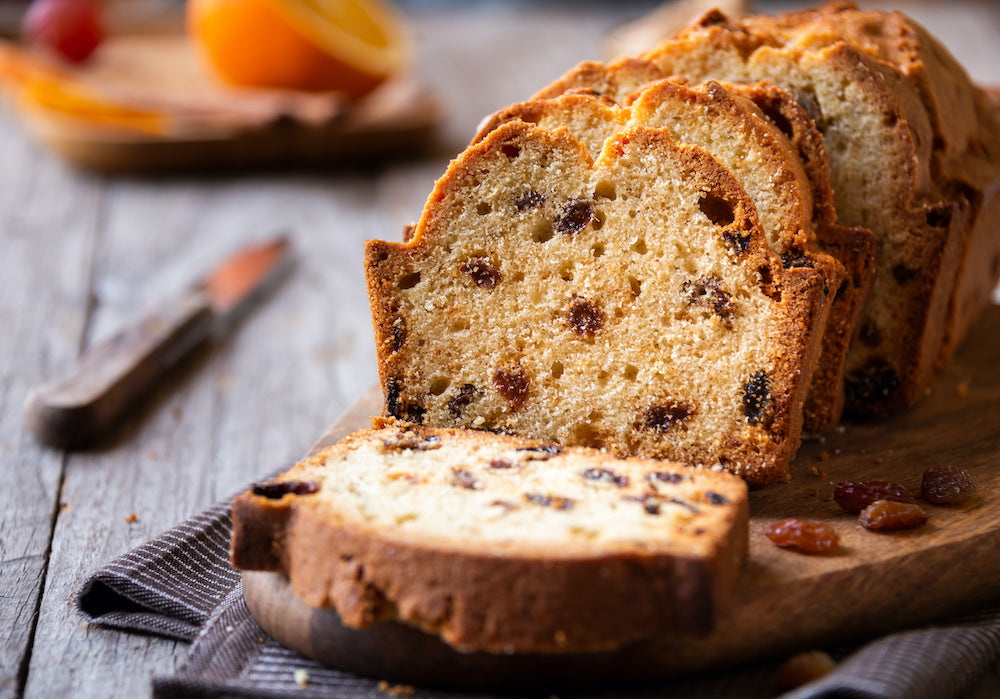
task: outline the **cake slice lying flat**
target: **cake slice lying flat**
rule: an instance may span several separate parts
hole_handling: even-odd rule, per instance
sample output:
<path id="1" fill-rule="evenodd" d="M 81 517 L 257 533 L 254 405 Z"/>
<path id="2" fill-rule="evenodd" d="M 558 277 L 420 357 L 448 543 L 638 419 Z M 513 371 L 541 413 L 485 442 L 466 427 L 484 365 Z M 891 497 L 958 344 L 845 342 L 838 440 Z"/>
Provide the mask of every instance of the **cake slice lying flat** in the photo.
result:
<path id="1" fill-rule="evenodd" d="M 604 447 L 617 454 L 669 458 L 698 465 L 720 464 L 757 485 L 782 480 L 800 439 L 803 400 L 818 356 L 822 323 L 823 279 L 811 268 L 786 269 L 768 246 L 753 204 L 732 175 L 701 148 L 677 145 L 665 130 L 632 128 L 610 138 L 594 163 L 586 147 L 564 128 L 551 130 L 516 121 L 499 127 L 456 160 L 435 187 L 411 239 L 405 244 L 371 241 L 366 246 L 366 265 L 386 414 L 436 426 L 467 426 L 572 445 Z"/>
<path id="2" fill-rule="evenodd" d="M 500 653 L 575 653 L 613 649 L 631 641 L 659 634 L 700 634 L 709 631 L 730 593 L 747 548 L 747 488 L 737 477 L 660 461 L 615 458 L 594 449 L 571 449 L 470 430 L 436 429 L 393 421 L 376 422 L 377 429 L 358 432 L 296 466 L 272 482 L 259 484 L 235 500 L 232 558 L 238 568 L 285 572 L 298 596 L 312 606 L 334 608 L 347 626 L 361 628 L 385 620 L 399 621 L 435 635 L 461 650 Z"/>

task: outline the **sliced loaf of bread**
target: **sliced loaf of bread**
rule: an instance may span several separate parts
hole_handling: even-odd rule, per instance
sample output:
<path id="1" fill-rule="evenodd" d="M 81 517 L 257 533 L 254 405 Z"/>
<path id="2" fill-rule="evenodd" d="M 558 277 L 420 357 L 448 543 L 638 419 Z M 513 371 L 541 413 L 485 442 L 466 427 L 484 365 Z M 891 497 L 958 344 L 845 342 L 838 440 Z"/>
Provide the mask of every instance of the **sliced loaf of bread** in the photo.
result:
<path id="1" fill-rule="evenodd" d="M 712 12 L 699 23 L 640 58 L 620 61 L 601 71 L 596 63 L 579 66 L 540 92 L 545 95 L 584 88 L 594 75 L 593 90 L 625 104 L 632 98 L 639 77 L 656 67 L 662 75 L 683 75 L 694 81 L 713 79 L 737 82 L 768 80 L 791 92 L 816 123 L 828 158 L 839 223 L 871 230 L 880 244 L 875 278 L 857 340 L 850 348 L 846 362 L 846 394 L 849 409 L 854 413 L 885 415 L 912 404 L 926 392 L 948 331 L 947 315 L 958 273 L 970 212 L 969 201 L 936 187 L 931 170 L 933 130 L 917 88 L 893 69 L 843 42 L 820 48 L 777 45 L 749 32 L 732 31 L 728 19 Z"/>
<path id="2" fill-rule="evenodd" d="M 235 499 L 232 559 L 237 568 L 286 572 L 297 595 L 312 607 L 335 609 L 346 626 L 362 628 L 381 621 L 397 621 L 438 636 L 459 650 L 495 653 L 580 653 L 613 649 L 650 636 L 703 634 L 711 628 L 730 595 L 748 545 L 747 485 L 728 474 L 657 461 L 616 458 L 594 449 L 566 448 L 477 431 L 429 428 L 395 421 L 376 421 L 375 429 L 358 432 L 297 465 L 273 481 L 259 484 Z"/>
<path id="3" fill-rule="evenodd" d="M 807 266 L 817 270 L 823 278 L 832 300 L 821 355 L 806 401 L 804 423 L 807 432 L 820 432 L 838 423 L 843 405 L 843 370 L 846 353 L 873 279 L 875 246 L 871 232 L 845 229 L 832 223 L 832 197 L 821 139 L 801 136 L 806 127 L 791 127 L 792 122 L 812 123 L 805 113 L 788 115 L 795 98 L 770 84 L 722 85 L 714 81 L 692 87 L 682 79 L 667 79 L 645 84 L 625 100 L 631 106 L 622 106 L 590 90 L 576 90 L 550 99 L 536 99 L 500 110 L 480 129 L 479 139 L 499 124 L 517 118 L 554 128 L 563 123 L 594 152 L 599 152 L 604 140 L 626 120 L 629 125 L 666 128 L 678 142 L 703 147 L 733 174 L 753 200 L 772 251 L 780 255 L 785 266 Z M 615 72 L 630 88 L 651 74 L 651 68 L 634 59 Z M 794 145 L 750 97 L 760 100 L 798 142 Z M 808 172 L 799 155 L 804 153 L 810 158 Z M 591 78 L 598 76 L 596 65 L 592 65 Z"/>
<path id="4" fill-rule="evenodd" d="M 405 244 L 370 240 L 364 252 L 386 414 L 432 425 L 465 426 L 573 445 L 604 447 L 617 454 L 669 458 L 698 465 L 720 464 L 757 485 L 783 480 L 800 439 L 803 402 L 819 351 L 823 318 L 823 279 L 814 269 L 783 267 L 780 257 L 770 251 L 753 203 L 733 176 L 702 148 L 678 145 L 666 130 L 630 127 L 607 140 L 594 163 L 586 146 L 563 127 L 553 130 L 516 120 L 499 127 L 456 159 L 433 191 L 411 239 Z"/>

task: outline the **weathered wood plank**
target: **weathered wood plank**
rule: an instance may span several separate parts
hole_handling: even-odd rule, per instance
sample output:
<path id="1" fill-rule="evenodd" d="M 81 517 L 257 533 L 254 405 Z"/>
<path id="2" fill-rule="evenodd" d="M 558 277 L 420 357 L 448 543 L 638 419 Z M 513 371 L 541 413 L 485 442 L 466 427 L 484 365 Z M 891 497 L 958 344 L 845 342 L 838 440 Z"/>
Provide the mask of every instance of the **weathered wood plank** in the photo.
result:
<path id="1" fill-rule="evenodd" d="M 0 127 L 0 151 L 4 154 L 0 173 L 0 431 L 0 455 L 4 484 L 0 491 L 0 628 L 0 696 L 16 696 L 33 634 L 37 607 L 46 570 L 51 525 L 56 513 L 63 455 L 40 447 L 22 430 L 21 405 L 30 386 L 51 371 L 66 367 L 77 354 L 85 316 L 92 241 L 99 217 L 100 182 L 72 176 L 54 163 L 39 165 L 39 154 L 15 134 L 5 121 Z"/>
<path id="2" fill-rule="evenodd" d="M 243 242 L 281 231 L 289 231 L 298 252 L 298 266 L 286 284 L 240 328 L 230 342 L 203 354 L 156 396 L 150 408 L 106 449 L 68 457 L 63 498 L 68 507 L 58 519 L 27 689 L 28 696 L 52 696 L 83 687 L 92 695 L 147 693 L 150 675 L 169 673 L 184 653 L 184 645 L 81 627 L 68 601 L 88 574 L 110 559 L 304 453 L 329 423 L 376 380 L 373 341 L 361 262 L 361 243 L 371 237 L 396 237 L 404 224 L 416 218 L 435 178 L 440 175 L 449 154 L 437 160 L 405 164 L 380 172 L 254 177 L 226 180 L 122 181 L 107 186 L 102 231 L 95 264 L 95 313 L 87 334 L 88 344 L 106 335 L 150 303 L 181 289 L 189 277 Z M 563 11 L 527 25 L 515 12 L 491 7 L 464 14 L 459 21 L 438 23 L 440 12 L 418 16 L 422 69 L 455 113 L 443 132 L 452 152 L 471 136 L 481 115 L 534 89 L 539 71 L 553 77 L 589 52 L 606 23 Z M 470 89 L 487 70 L 495 73 L 495 89 Z M 457 57 L 480 56 L 472 66 Z M 545 55 L 534 55 L 523 47 L 539 47 Z M 55 666 L 67 669 L 56 674 L 44 670 Z"/>

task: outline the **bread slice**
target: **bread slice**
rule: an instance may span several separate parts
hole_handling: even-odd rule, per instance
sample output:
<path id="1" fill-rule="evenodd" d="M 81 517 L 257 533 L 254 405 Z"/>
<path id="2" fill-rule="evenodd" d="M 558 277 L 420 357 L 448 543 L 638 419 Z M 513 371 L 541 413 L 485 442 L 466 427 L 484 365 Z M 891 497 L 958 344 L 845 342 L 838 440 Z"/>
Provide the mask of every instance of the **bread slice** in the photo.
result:
<path id="1" fill-rule="evenodd" d="M 498 653 L 579 653 L 614 649 L 632 641 L 656 635 L 707 633 L 725 605 L 748 547 L 748 512 L 746 484 L 727 474 L 651 460 L 621 460 L 594 449 L 568 448 L 469 430 L 428 428 L 400 422 L 376 420 L 375 429 L 359 432 L 236 498 L 233 509 L 232 561 L 238 569 L 284 571 L 297 595 L 314 608 L 334 608 L 346 625 L 357 628 L 392 619 L 436 635 L 459 650 Z"/>
<path id="2" fill-rule="evenodd" d="M 769 251 L 752 202 L 730 173 L 701 148 L 677 145 L 665 130 L 630 128 L 607 140 L 597 160 L 563 127 L 555 131 L 517 121 L 502 125 L 455 160 L 432 192 L 411 240 L 404 244 L 369 240 L 364 251 L 386 414 L 432 425 L 467 426 L 572 445 L 603 447 L 617 454 L 669 458 L 698 465 L 721 465 L 757 485 L 783 480 L 801 435 L 801 409 L 821 341 L 823 280 L 812 268 L 783 269 L 780 257 Z"/>
<path id="3" fill-rule="evenodd" d="M 908 406 L 923 396 L 932 380 L 936 361 L 947 333 L 947 314 L 959 267 L 970 210 L 967 198 L 952 196 L 936 187 L 931 175 L 933 130 L 917 89 L 896 71 L 842 42 L 819 49 L 797 46 L 776 46 L 749 32 L 731 31 L 730 20 L 711 12 L 698 24 L 640 58 L 609 65 L 593 87 L 616 101 L 629 101 L 638 75 L 652 64 L 664 75 L 684 75 L 693 81 L 713 79 L 737 82 L 767 80 L 787 89 L 810 114 L 823 136 L 840 223 L 873 231 L 880 245 L 875 278 L 857 340 L 851 347 L 845 364 L 847 408 L 858 414 L 886 415 Z M 589 76 L 601 73 L 595 63 L 578 67 L 542 91 L 543 95 L 568 89 L 583 89 Z M 614 75 L 621 67 L 624 77 Z"/>
<path id="4" fill-rule="evenodd" d="M 712 80 L 696 88 L 680 78 L 648 82 L 624 99 L 630 107 L 619 107 L 615 101 L 593 94 L 595 90 L 575 90 L 557 97 L 536 99 L 501 110 L 482 126 L 478 139 L 501 123 L 517 118 L 554 127 L 561 123 L 597 153 L 606 137 L 627 118 L 629 124 L 667 129 L 678 142 L 703 147 L 732 172 L 754 202 L 771 249 L 781 256 L 784 266 L 807 266 L 820 272 L 832 300 L 822 351 L 805 404 L 804 427 L 807 432 L 823 432 L 839 421 L 844 402 L 843 369 L 847 350 L 873 279 L 875 243 L 869 231 L 849 231 L 833 224 L 832 196 L 820 138 L 809 139 L 789 125 L 797 120 L 812 123 L 804 111 L 780 119 L 790 136 L 799 136 L 797 149 L 750 97 L 757 97 L 779 116 L 790 111 L 795 98 L 770 84 L 722 85 Z M 630 88 L 654 73 L 651 67 L 637 60 L 629 60 L 615 70 L 616 79 Z M 812 159 L 808 175 L 799 154 L 805 152 Z M 600 86 L 597 67 L 593 65 L 588 75 Z M 813 192 L 819 205 L 814 209 Z M 846 262 L 852 274 L 847 278 Z"/>
<path id="5" fill-rule="evenodd" d="M 726 20 L 727 30 L 748 33 L 774 44 L 802 46 L 817 49 L 843 41 L 894 70 L 917 91 L 928 115 L 933 134 L 931 171 L 942 190 L 968 198 L 972 205 L 971 224 L 966 227 L 963 255 L 949 309 L 945 338 L 938 363 L 945 364 L 989 301 L 991 291 L 1000 279 L 1000 128 L 993 105 L 947 48 L 916 21 L 902 13 L 858 8 L 855 3 L 833 2 L 817 9 L 785 13 L 773 17 L 762 15 Z"/>

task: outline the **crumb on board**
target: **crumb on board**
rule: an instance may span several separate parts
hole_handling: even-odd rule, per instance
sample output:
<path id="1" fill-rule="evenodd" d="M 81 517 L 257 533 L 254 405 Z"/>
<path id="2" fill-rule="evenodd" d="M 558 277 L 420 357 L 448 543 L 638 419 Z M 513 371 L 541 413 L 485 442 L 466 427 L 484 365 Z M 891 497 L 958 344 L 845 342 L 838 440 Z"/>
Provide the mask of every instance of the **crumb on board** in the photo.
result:
<path id="1" fill-rule="evenodd" d="M 393 697 L 409 697 L 414 695 L 415 691 L 414 686 L 398 684 L 400 685 L 390 684 L 383 680 L 378 683 L 378 690 Z"/>
<path id="2" fill-rule="evenodd" d="M 138 517 L 136 513 L 135 514 L 134 512 L 129 514 L 125 517 L 125 521 L 130 524 L 135 523 L 138 521 Z"/>
<path id="3" fill-rule="evenodd" d="M 304 688 L 308 685 L 309 677 L 308 671 L 302 668 L 294 669 L 293 676 L 294 680 L 296 684 L 299 688 Z"/>

